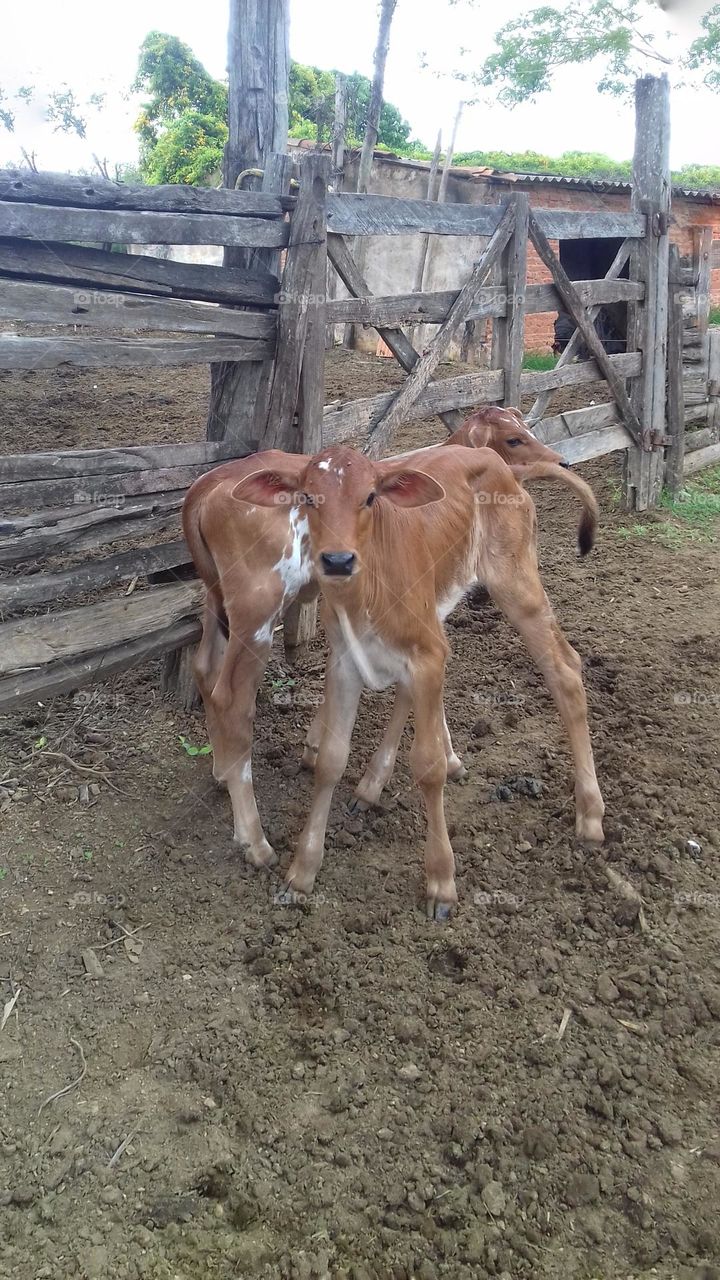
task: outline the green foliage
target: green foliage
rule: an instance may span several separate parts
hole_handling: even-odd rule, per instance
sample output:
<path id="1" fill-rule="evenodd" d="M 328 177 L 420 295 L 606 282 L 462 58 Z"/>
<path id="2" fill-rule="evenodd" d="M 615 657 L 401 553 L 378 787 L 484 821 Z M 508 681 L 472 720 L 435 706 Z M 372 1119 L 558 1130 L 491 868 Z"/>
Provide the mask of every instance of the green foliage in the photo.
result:
<path id="1" fill-rule="evenodd" d="M 79 100 L 73 90 L 66 85 L 48 92 L 44 110 L 45 120 L 54 125 L 54 132 L 74 133 L 84 140 L 87 129 L 86 112 L 90 109 L 97 109 L 103 105 L 105 98 L 104 94 L 97 92 L 91 93 L 84 102 Z M 26 85 L 15 89 L 9 94 L 0 87 L 0 125 L 10 132 L 14 132 L 16 119 L 14 103 L 30 104 L 34 99 L 36 91 L 34 86 Z"/>
<path id="2" fill-rule="evenodd" d="M 513 153 L 498 151 L 476 151 L 457 154 L 454 158 L 454 165 L 476 167 L 487 167 L 506 172 L 556 175 L 596 181 L 631 181 L 632 161 L 616 161 L 601 153 L 586 153 L 578 151 L 567 151 L 558 157 L 553 157 L 532 151 Z M 720 166 L 690 164 L 672 173 L 673 180 L 677 185 L 693 188 L 720 188 Z"/>
<path id="3" fill-rule="evenodd" d="M 142 43 L 133 89 L 148 95 L 134 126 L 140 138 L 140 175 L 148 183 L 178 182 L 205 183 L 221 166 L 223 149 L 227 138 L 228 86 L 212 78 L 188 46 L 174 36 L 152 30 Z M 329 139 L 334 117 L 335 95 L 335 72 L 292 62 L 289 80 L 289 134 L 294 138 Z M 365 77 L 355 73 L 347 79 L 347 139 L 350 146 L 361 145 L 364 135 L 372 83 Z M 410 127 L 393 104 L 385 103 L 381 113 L 378 142 L 392 150 L 415 148 L 421 144 L 409 143 Z"/>
<path id="4" fill-rule="evenodd" d="M 533 99 L 550 88 L 555 73 L 560 67 L 596 63 L 597 89 L 618 95 L 630 93 L 636 77 L 669 64 L 671 60 L 658 46 L 656 0 L 617 0 L 617 4 L 601 0 L 571 0 L 566 6 L 540 6 L 505 24 L 495 35 L 495 50 L 476 71 L 456 73 L 458 78 L 493 94 L 493 99 L 508 107 Z M 715 5 L 702 20 L 703 34 L 675 59 L 681 69 L 704 72 L 704 83 L 711 88 L 720 88 L 720 5 Z M 675 52 L 679 37 L 666 41 L 666 50 Z"/>
<path id="5" fill-rule="evenodd" d="M 685 63 L 689 70 L 704 70 L 703 81 L 708 88 L 717 91 L 720 87 L 720 5 L 715 5 L 701 19 L 703 34 L 691 44 Z"/>
<path id="6" fill-rule="evenodd" d="M 709 321 L 710 325 L 720 325 L 720 306 L 714 306 L 710 308 L 709 315 Z"/>
<path id="7" fill-rule="evenodd" d="M 523 361 L 523 369 L 538 371 L 546 371 L 554 368 L 558 359 L 557 355 L 549 352 L 537 351 L 527 351 L 524 356 Z"/>
<path id="8" fill-rule="evenodd" d="M 183 749 L 189 757 L 194 758 L 205 756 L 212 753 L 212 747 L 209 743 L 201 747 L 194 746 L 184 735 L 178 735 Z"/>
<path id="9" fill-rule="evenodd" d="M 178 120 L 171 122 L 160 136 L 155 145 L 148 149 L 143 170 L 143 179 L 150 184 L 172 183 L 201 184 L 221 167 L 224 147 L 228 134 L 228 126 L 222 121 L 194 110 L 188 110 L 183 113 Z"/>

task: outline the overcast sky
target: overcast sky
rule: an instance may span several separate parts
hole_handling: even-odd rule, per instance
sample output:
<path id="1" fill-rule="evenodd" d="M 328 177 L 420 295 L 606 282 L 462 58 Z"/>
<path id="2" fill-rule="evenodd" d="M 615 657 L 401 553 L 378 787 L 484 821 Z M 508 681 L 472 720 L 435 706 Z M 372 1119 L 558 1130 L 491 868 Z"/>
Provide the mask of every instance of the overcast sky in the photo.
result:
<path id="1" fill-rule="evenodd" d="M 68 83 L 79 96 L 101 89 L 108 95 L 104 109 L 90 118 L 87 141 L 63 137 L 41 122 L 40 106 L 19 109 L 16 133 L 8 134 L 0 127 L 0 162 L 19 162 L 21 145 L 36 152 L 38 167 L 49 169 L 91 169 L 93 151 L 113 163 L 136 159 L 136 145 L 131 126 L 138 102 L 127 94 L 136 66 L 139 45 L 150 28 L 171 32 L 187 42 L 215 76 L 225 75 L 228 0 L 126 0 L 113 10 L 99 0 L 27 0 L 4 9 L 0 58 L 0 89 L 30 83 L 41 89 Z M 526 0 L 507 0 L 501 5 L 450 3 L 445 0 L 399 0 L 394 22 L 386 80 L 386 95 L 411 123 L 413 133 L 431 147 L 440 128 L 447 142 L 459 99 L 466 91 L 450 72 L 481 61 L 491 48 L 490 12 L 502 23 L 534 6 Z M 552 92 L 512 111 L 490 104 L 466 107 L 458 139 L 459 150 L 535 150 L 552 155 L 568 150 L 602 151 L 619 160 L 631 157 L 633 124 L 631 108 L 595 92 L 588 68 L 562 72 Z M 292 0 L 291 53 L 294 59 L 328 68 L 371 75 L 377 16 L 376 0 Z M 673 94 L 672 167 L 691 162 L 720 164 L 719 96 L 678 87 Z M 701 1 L 682 0 L 685 7 Z M 423 54 L 431 65 L 423 69 Z"/>

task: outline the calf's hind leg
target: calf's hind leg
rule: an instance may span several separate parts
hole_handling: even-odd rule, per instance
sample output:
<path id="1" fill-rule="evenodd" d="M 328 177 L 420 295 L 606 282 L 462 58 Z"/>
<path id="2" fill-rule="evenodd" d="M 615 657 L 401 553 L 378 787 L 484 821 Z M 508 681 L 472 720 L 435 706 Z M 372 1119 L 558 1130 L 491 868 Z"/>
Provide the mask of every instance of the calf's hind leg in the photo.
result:
<path id="1" fill-rule="evenodd" d="M 488 569 L 485 579 L 487 587 L 498 606 L 522 636 L 554 699 L 568 736 L 574 758 L 576 811 L 576 834 L 581 839 L 600 844 L 604 838 L 602 823 L 604 805 L 597 780 L 588 726 L 586 697 L 581 675 L 581 659 L 562 634 L 542 585 L 533 555 L 529 551 L 520 564 L 504 565 L 501 557 L 488 559 Z"/>
<path id="2" fill-rule="evenodd" d="M 265 836 L 257 808 L 252 779 L 251 753 L 257 691 L 264 673 L 271 647 L 270 641 L 258 640 L 247 634 L 240 637 L 233 631 L 226 645 L 220 673 L 211 685 L 207 672 L 196 662 L 195 671 L 205 708 L 208 731 L 213 750 L 213 772 L 216 780 L 227 787 L 232 805 L 235 843 L 241 847 L 248 862 L 255 866 L 271 866 L 277 861 L 275 853 Z"/>

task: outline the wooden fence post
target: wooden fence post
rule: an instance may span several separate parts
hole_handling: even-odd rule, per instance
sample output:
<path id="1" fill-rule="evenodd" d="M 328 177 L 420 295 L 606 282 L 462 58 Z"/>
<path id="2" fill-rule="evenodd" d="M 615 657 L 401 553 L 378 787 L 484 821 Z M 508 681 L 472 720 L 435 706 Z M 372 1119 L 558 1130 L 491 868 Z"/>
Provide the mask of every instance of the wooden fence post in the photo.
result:
<path id="1" fill-rule="evenodd" d="M 527 256 L 529 228 L 529 196 L 525 193 L 519 193 L 514 196 L 515 212 L 515 229 L 508 250 L 507 281 L 507 337 L 505 359 L 504 406 L 520 407 L 520 383 L 524 354 L 525 310 L 527 282 Z"/>
<path id="2" fill-rule="evenodd" d="M 668 388 L 667 420 L 670 445 L 666 460 L 665 484 L 671 494 L 676 494 L 682 486 L 684 462 L 685 432 L 685 412 L 683 378 L 683 330 L 684 326 L 682 296 L 679 287 L 671 284 L 668 330 Z M 679 253 L 676 245 L 670 245 L 670 265 L 671 281 L 679 278 Z"/>
<path id="3" fill-rule="evenodd" d="M 281 285 L 276 359 L 273 370 L 266 430 L 262 439 L 262 448 L 279 448 L 294 452 L 316 453 L 322 446 L 322 429 L 324 398 L 327 267 L 326 192 L 331 170 L 329 156 L 311 153 L 302 158 L 300 173 L 300 190 L 291 225 L 291 233 Z M 284 645 L 287 656 L 296 656 L 316 633 L 317 603 L 300 604 L 296 602 L 288 609 L 283 622 Z"/>
<path id="4" fill-rule="evenodd" d="M 626 451 L 624 486 L 625 503 L 628 509 L 644 510 L 657 504 L 662 485 L 664 462 L 661 444 L 665 436 L 666 382 L 669 281 L 669 228 L 671 197 L 671 183 L 669 161 L 670 103 L 668 78 L 664 75 L 660 77 L 645 76 L 637 81 L 635 89 L 636 113 L 631 205 L 633 211 L 646 216 L 646 237 L 635 246 L 631 258 L 631 275 L 645 281 L 645 301 L 629 308 L 628 345 L 632 334 L 634 347 L 642 352 L 643 372 L 632 384 L 631 403 L 641 424 L 643 445 L 632 447 Z"/>

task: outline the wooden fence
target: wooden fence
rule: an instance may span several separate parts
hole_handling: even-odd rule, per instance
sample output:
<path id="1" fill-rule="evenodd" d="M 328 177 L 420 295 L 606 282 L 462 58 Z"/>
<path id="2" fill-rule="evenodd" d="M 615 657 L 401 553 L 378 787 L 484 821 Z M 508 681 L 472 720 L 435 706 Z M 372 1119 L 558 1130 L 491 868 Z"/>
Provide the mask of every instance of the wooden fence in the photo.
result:
<path id="1" fill-rule="evenodd" d="M 169 653 L 168 667 L 187 692 L 188 647 L 198 637 L 200 594 L 180 532 L 179 511 L 189 482 L 219 462 L 267 446 L 314 453 L 324 442 L 349 441 L 376 457 L 388 449 L 401 423 L 437 414 L 451 431 L 472 407 L 482 403 L 516 404 L 529 395 L 536 433 L 574 463 L 620 449 L 626 460 L 626 499 L 640 509 L 653 503 L 662 479 L 666 436 L 665 396 L 669 285 L 668 263 L 669 183 L 665 188 L 667 83 L 649 78 L 638 90 L 637 180 L 630 212 L 592 214 L 532 208 L 522 192 L 501 205 L 471 206 L 327 192 L 328 160 L 318 155 L 303 158 L 298 197 L 290 198 L 288 157 L 271 157 L 260 192 L 170 187 L 138 188 L 89 179 L 12 172 L 0 175 L 0 316 L 30 325 L 65 325 L 63 335 L 0 335 L 0 369 L 217 364 L 252 370 L 253 399 L 222 439 L 196 443 L 42 453 L 0 458 L 0 563 L 7 571 L 0 590 L 0 709 L 77 688 L 154 654 Z M 484 237 L 485 246 L 466 283 L 459 290 L 372 297 L 351 246 L 361 238 L 410 234 Z M 329 323 L 372 324 L 407 374 L 400 391 L 324 405 L 325 332 Z M 217 244 L 256 251 L 249 267 L 197 266 L 85 247 L 82 243 Z M 555 368 L 545 371 L 523 370 L 525 315 L 559 309 L 572 315 L 578 330 Z M 490 315 L 493 321 L 492 367 L 448 378 L 433 378 L 453 339 L 467 322 Z M 622 240 L 605 279 L 571 282 L 562 267 L 555 241 L 589 237 Z M 593 326 L 599 306 L 620 302 L 628 307 L 628 351 L 608 356 Z M 606 381 L 610 401 L 548 417 L 555 390 Z M 286 646 L 296 646 L 314 632 L 314 606 L 301 606 L 285 618 Z M 525 278 L 529 242 L 547 267 L 552 284 L 530 285 Z M 438 328 L 424 351 L 416 351 L 404 329 L 420 321 Z M 671 394 L 671 457 L 681 452 L 682 417 Z M 326 289 L 328 259 L 350 296 L 331 300 Z M 676 317 L 679 293 L 674 288 L 671 317 Z M 582 343 L 591 358 L 574 360 Z"/>
<path id="2" fill-rule="evenodd" d="M 671 427 L 674 443 L 668 458 L 667 480 L 670 490 L 678 490 L 684 478 L 720 461 L 720 327 L 710 326 L 711 296 L 710 275 L 714 252 L 711 228 L 698 228 L 695 234 L 693 255 L 683 260 L 674 252 L 671 267 L 672 300 L 669 331 L 670 335 L 668 373 Z"/>

